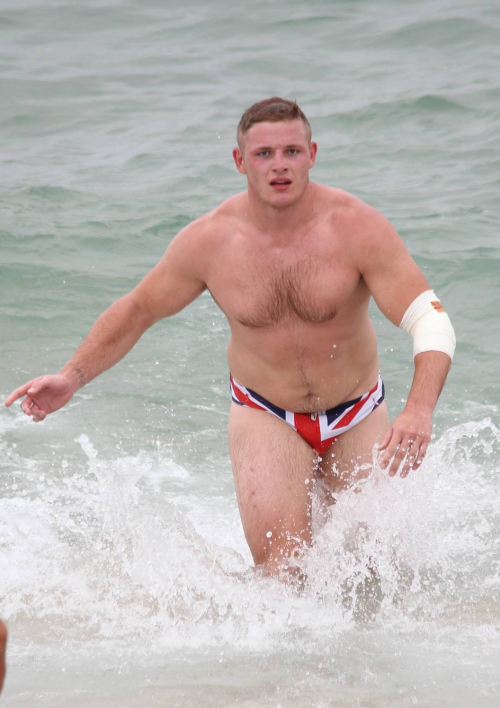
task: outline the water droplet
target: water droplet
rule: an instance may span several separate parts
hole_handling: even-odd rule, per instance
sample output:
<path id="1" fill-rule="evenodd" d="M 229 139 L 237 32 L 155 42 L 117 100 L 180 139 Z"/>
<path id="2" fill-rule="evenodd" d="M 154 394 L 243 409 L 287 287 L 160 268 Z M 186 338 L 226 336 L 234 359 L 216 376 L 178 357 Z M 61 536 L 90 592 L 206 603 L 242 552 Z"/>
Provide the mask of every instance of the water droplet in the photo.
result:
<path id="1" fill-rule="evenodd" d="M 272 536 L 272 532 L 270 531 L 269 530 L 266 534 L 267 538 L 271 538 Z"/>

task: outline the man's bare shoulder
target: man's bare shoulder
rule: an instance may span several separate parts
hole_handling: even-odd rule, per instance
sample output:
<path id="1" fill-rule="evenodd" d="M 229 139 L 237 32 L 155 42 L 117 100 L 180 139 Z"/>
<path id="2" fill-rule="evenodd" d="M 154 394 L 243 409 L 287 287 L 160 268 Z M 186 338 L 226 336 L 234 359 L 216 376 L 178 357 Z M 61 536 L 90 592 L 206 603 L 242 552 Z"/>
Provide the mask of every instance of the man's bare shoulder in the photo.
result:
<path id="1" fill-rule="evenodd" d="M 179 271 L 187 273 L 206 283 L 213 264 L 217 263 L 238 226 L 237 214 L 241 211 L 246 193 L 230 198 L 213 210 L 199 217 L 188 224 L 174 237 L 166 251 L 164 259 Z"/>
<path id="2" fill-rule="evenodd" d="M 386 221 L 382 214 L 373 207 L 351 193 L 341 189 L 317 184 L 319 185 L 315 185 L 319 199 L 324 207 L 332 217 L 338 220 L 344 221 L 351 226 L 358 222 L 361 223 L 367 220 L 372 220 L 376 222 Z"/>
<path id="3" fill-rule="evenodd" d="M 321 197 L 324 201 L 329 217 L 331 226 L 335 233 L 339 233 L 351 246 L 365 249 L 367 247 L 372 248 L 389 239 L 399 238 L 393 226 L 383 214 L 374 207 L 353 194 L 337 188 L 325 187 L 321 185 L 322 190 Z"/>
<path id="4" fill-rule="evenodd" d="M 246 191 L 232 196 L 220 204 L 212 213 L 214 217 L 225 218 L 236 218 L 241 215 L 243 209 L 245 209 L 248 203 L 248 192 Z"/>
<path id="5" fill-rule="evenodd" d="M 173 241 L 180 241 L 184 246 L 190 244 L 204 250 L 215 247 L 217 243 L 223 241 L 228 234 L 236 227 L 239 216 L 244 208 L 247 193 L 245 192 L 233 196 L 226 200 L 213 210 L 204 214 L 188 224 L 177 236 Z"/>

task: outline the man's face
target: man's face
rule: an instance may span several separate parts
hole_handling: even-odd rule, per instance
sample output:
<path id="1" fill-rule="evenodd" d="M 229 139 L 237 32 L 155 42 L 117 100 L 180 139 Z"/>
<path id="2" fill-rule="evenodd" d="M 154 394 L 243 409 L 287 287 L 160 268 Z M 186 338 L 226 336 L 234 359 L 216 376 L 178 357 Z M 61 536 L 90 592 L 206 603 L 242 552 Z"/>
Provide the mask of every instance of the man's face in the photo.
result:
<path id="1" fill-rule="evenodd" d="M 309 179 L 309 170 L 314 165 L 317 148 L 316 143 L 309 143 L 306 125 L 299 119 L 289 121 L 256 123 L 245 133 L 243 149 L 234 148 L 233 155 L 238 171 L 247 175 L 249 191 L 264 203 L 279 209 L 289 206 L 298 201 L 306 189 Z"/>

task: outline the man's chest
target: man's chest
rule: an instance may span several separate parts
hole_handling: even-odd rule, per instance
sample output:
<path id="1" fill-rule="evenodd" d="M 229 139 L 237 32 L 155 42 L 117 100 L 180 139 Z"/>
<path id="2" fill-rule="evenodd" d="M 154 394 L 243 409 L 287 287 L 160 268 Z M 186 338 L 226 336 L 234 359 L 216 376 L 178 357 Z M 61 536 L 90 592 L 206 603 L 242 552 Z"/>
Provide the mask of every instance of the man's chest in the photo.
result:
<path id="1" fill-rule="evenodd" d="M 230 320 L 235 320 L 241 324 L 253 328 L 274 326 L 299 321 L 318 324 L 330 321 L 337 316 L 339 311 L 352 296 L 359 284 L 360 274 L 346 255 L 332 249 L 310 249 L 306 252 L 275 249 L 251 249 L 244 248 L 228 253 L 219 260 L 211 275 L 208 285 L 213 297 Z"/>

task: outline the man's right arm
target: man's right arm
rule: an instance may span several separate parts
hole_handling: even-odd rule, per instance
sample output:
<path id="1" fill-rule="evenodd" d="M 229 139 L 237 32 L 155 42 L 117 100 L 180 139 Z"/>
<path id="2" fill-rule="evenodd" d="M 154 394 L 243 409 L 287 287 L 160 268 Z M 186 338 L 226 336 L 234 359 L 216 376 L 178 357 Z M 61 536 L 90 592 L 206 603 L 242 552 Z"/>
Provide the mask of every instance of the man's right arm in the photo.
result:
<path id="1" fill-rule="evenodd" d="M 11 393 L 4 405 L 9 406 L 17 399 L 26 396 L 21 405 L 24 412 L 38 422 L 67 403 L 78 389 L 121 360 L 136 343 L 145 331 L 156 322 L 180 311 L 202 293 L 206 286 L 201 274 L 203 237 L 207 227 L 207 217 L 203 217 L 181 231 L 171 243 L 162 259 L 134 290 L 113 303 L 96 321 L 85 339 L 72 357 L 57 375 L 39 377 L 28 382 Z"/>

